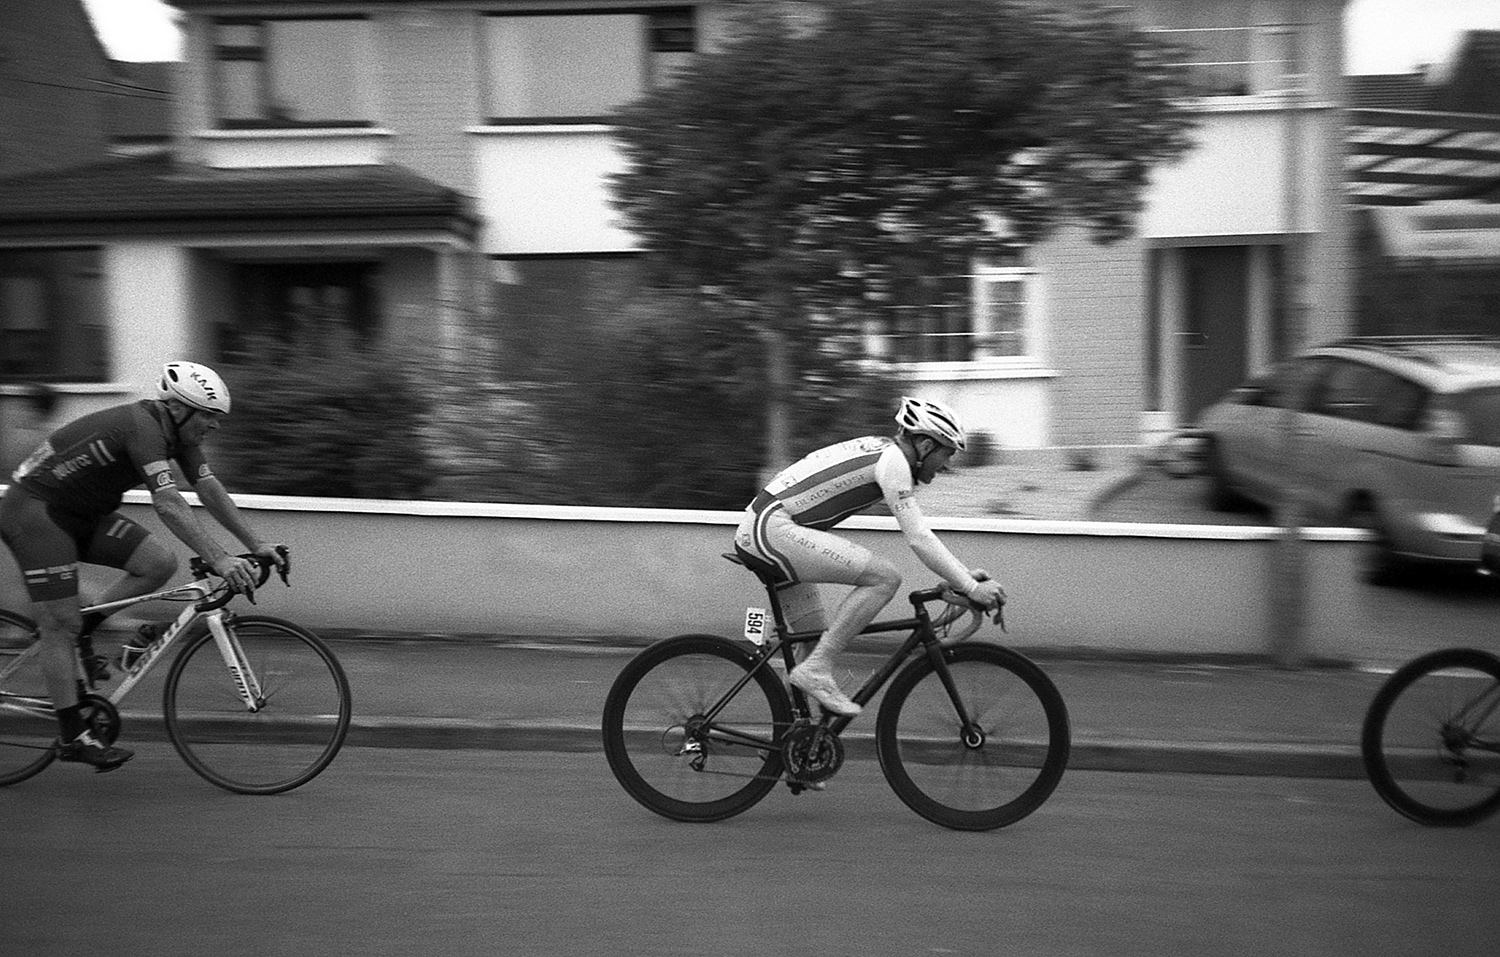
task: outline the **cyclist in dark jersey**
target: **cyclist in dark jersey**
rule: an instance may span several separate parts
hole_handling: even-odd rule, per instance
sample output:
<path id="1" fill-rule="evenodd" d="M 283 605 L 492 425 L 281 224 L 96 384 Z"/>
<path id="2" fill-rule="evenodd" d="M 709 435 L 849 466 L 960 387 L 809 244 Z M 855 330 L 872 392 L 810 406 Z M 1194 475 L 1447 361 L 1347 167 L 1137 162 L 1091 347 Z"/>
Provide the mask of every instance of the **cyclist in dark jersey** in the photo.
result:
<path id="1" fill-rule="evenodd" d="M 255 565 L 222 549 L 179 492 L 171 466 L 175 462 L 212 517 L 254 554 L 282 564 L 285 560 L 275 543 L 265 543 L 254 533 L 209 466 L 199 445 L 231 409 L 228 389 L 215 371 L 197 363 L 173 362 L 164 366 L 158 398 L 102 409 L 58 428 L 12 475 L 10 487 L 0 499 L 0 538 L 10 549 L 22 571 L 43 644 L 42 662 L 60 725 L 59 758 L 110 771 L 127 761 L 134 752 L 100 742 L 85 726 L 79 708 L 76 641 L 87 636 L 104 618 L 96 614 L 86 621 L 79 611 L 78 562 L 118 568 L 126 573 L 98 598 L 100 604 L 157 591 L 177 572 L 177 556 L 142 527 L 117 511 L 125 491 L 144 484 L 164 525 L 237 590 L 253 588 Z"/>

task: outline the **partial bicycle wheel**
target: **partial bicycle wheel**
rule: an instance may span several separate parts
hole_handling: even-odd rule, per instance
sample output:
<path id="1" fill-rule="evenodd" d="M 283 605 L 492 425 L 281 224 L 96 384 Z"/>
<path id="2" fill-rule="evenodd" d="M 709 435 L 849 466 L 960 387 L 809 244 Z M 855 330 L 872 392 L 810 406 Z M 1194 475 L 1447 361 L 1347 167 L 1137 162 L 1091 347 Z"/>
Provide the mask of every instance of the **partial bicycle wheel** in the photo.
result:
<path id="1" fill-rule="evenodd" d="M 877 751 L 883 773 L 896 794 L 915 812 L 939 825 L 959 830 L 988 830 L 1012 824 L 1036 810 L 1054 791 L 1066 768 L 1071 744 L 1069 718 L 1063 698 L 1047 675 L 1022 654 L 994 645 L 971 642 L 942 652 L 957 695 L 956 701 L 930 659 L 921 656 L 903 669 L 885 692 L 876 725 Z"/>
<path id="2" fill-rule="evenodd" d="M 1447 649 L 1419 657 L 1396 671 L 1377 692 L 1366 714 L 1362 734 L 1362 754 L 1367 775 L 1379 796 L 1396 811 L 1424 825 L 1461 826 L 1480 821 L 1500 808 L 1500 658 L 1478 649 Z"/>
<path id="3" fill-rule="evenodd" d="M 638 654 L 619 674 L 607 695 L 602 724 L 604 748 L 611 770 L 628 793 L 648 809 L 676 821 L 716 822 L 749 809 L 772 789 L 783 772 L 779 741 L 792 721 L 790 702 L 779 677 L 768 665 L 750 674 L 756 656 L 725 639 L 709 635 L 685 635 L 660 641 Z"/>
<path id="4" fill-rule="evenodd" d="M 293 789 L 311 780 L 331 763 L 344 743 L 351 716 L 351 695 L 346 675 L 334 655 L 316 635 L 288 621 L 265 616 L 226 616 L 226 622 L 260 691 L 253 711 L 241 696 L 239 678 L 232 674 L 210 629 L 192 637 L 171 665 L 164 687 L 164 710 L 168 735 L 181 756 L 194 771 L 216 785 L 241 794 L 273 794 Z"/>
<path id="5" fill-rule="evenodd" d="M 54 760 L 58 728 L 39 655 L 32 649 L 38 637 L 34 622 L 23 616 L 0 609 L 0 787 L 16 784 L 38 774 Z"/>

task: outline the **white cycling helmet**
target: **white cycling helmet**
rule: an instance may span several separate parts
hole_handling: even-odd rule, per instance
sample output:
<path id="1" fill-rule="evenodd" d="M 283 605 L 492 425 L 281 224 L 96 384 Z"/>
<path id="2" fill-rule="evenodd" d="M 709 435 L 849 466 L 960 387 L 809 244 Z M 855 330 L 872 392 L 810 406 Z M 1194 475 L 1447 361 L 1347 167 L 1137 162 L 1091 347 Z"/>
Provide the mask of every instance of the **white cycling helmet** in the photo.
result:
<path id="1" fill-rule="evenodd" d="M 966 447 L 966 438 L 964 429 L 956 413 L 943 403 L 911 397 L 903 397 L 895 421 L 909 433 L 928 436 L 949 447 L 962 452 Z"/>
<path id="2" fill-rule="evenodd" d="M 230 411 L 231 402 L 229 390 L 220 376 L 207 366 L 191 362 L 180 361 L 166 363 L 159 384 L 159 394 L 162 399 L 175 398 L 194 409 L 211 413 L 226 414 Z"/>

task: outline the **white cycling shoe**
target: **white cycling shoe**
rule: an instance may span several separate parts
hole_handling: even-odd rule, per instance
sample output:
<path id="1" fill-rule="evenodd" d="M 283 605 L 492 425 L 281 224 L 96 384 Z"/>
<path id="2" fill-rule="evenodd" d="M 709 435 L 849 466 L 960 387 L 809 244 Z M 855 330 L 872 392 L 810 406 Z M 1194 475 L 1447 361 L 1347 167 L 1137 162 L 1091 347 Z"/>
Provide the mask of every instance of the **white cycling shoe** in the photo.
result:
<path id="1" fill-rule="evenodd" d="M 833 713 L 845 716 L 852 716 L 860 714 L 863 708 L 842 692 L 830 673 L 809 669 L 805 663 L 793 669 L 788 675 L 789 682 L 812 697 L 822 706 Z"/>

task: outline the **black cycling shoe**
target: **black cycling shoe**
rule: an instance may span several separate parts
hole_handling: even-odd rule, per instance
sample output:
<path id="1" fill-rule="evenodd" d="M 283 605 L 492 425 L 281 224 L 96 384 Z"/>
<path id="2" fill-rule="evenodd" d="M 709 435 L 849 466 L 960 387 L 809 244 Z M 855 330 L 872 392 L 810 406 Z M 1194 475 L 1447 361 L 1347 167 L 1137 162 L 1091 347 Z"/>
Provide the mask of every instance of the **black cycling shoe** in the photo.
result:
<path id="1" fill-rule="evenodd" d="M 66 744 L 60 743 L 56 746 L 58 759 L 65 762 L 72 762 L 90 764 L 99 772 L 111 771 L 121 766 L 135 755 L 131 750 L 101 743 L 91 732 L 85 731 Z"/>

